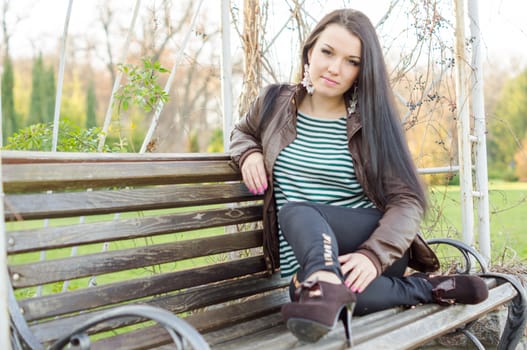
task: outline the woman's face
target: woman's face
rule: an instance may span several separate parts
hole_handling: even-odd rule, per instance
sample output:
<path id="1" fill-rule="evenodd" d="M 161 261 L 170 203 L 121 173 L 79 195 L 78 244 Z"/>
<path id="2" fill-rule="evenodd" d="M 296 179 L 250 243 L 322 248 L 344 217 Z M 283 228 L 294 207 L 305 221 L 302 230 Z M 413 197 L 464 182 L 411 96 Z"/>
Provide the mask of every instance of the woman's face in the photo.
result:
<path id="1" fill-rule="evenodd" d="M 313 84 L 315 88 L 315 94 L 319 94 L 328 97 L 340 97 L 352 86 L 359 73 L 361 49 L 361 42 L 359 38 L 351 33 L 343 26 L 336 24 L 329 24 L 321 33 L 314 45 L 308 53 L 309 67 L 309 73 Z"/>

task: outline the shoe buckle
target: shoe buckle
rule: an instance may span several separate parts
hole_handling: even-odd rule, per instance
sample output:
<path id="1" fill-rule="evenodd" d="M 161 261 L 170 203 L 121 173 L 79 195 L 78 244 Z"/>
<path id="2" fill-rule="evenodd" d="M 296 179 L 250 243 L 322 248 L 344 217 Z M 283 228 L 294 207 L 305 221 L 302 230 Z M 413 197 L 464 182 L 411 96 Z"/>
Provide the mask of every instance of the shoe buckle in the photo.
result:
<path id="1" fill-rule="evenodd" d="M 322 291 L 318 282 L 318 278 L 316 278 L 312 280 L 303 281 L 305 282 L 300 283 L 299 287 L 295 289 L 295 294 L 297 298 L 300 298 L 301 294 L 303 291 L 307 291 L 307 297 L 310 298 L 321 297 L 322 295 Z"/>
<path id="2" fill-rule="evenodd" d="M 455 289 L 456 287 L 455 281 L 452 277 L 439 283 L 436 287 L 432 289 L 432 293 L 435 301 L 441 305 L 451 305 L 456 303 L 455 298 L 444 298 L 445 294 Z"/>

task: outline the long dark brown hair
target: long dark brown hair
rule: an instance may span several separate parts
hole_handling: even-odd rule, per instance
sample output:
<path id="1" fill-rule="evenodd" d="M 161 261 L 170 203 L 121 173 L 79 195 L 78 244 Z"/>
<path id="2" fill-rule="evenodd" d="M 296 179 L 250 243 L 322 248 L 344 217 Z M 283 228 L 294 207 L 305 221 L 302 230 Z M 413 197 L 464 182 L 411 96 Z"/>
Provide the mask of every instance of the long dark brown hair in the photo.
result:
<path id="1" fill-rule="evenodd" d="M 423 209 L 427 209 L 427 201 L 425 192 L 411 156 L 395 103 L 387 71 L 381 46 L 375 29 L 368 17 L 359 11 L 351 9 L 340 9 L 327 14 L 314 28 L 303 45 L 301 61 L 302 77 L 304 72 L 304 66 L 308 61 L 308 54 L 326 27 L 331 24 L 339 24 L 361 40 L 361 47 L 360 71 L 354 84 L 344 95 L 346 102 L 350 99 L 353 91 L 357 87 L 358 99 L 358 109 L 362 123 L 362 141 L 365 152 L 364 157 L 368 160 L 365 167 L 368 184 L 374 191 L 383 205 L 387 203 L 386 192 L 382 182 L 383 174 L 392 174 L 397 177 L 413 190 Z"/>

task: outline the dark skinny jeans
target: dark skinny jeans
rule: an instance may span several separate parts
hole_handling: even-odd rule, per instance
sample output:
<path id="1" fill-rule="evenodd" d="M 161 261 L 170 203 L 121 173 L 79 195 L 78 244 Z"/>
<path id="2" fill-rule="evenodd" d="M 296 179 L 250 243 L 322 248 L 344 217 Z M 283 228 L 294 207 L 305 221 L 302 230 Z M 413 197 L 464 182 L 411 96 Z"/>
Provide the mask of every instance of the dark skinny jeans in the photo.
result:
<path id="1" fill-rule="evenodd" d="M 300 267 L 297 273 L 298 280 L 302 282 L 314 272 L 322 270 L 334 272 L 338 276 L 343 279 L 338 256 L 356 251 L 361 244 L 368 239 L 377 226 L 382 214 L 378 209 L 370 208 L 351 208 L 307 202 L 291 202 L 285 204 L 279 211 L 278 220 L 282 233 L 292 248 Z M 380 276 L 373 280 L 369 286 L 361 293 L 357 293 L 357 304 L 354 311 L 354 315 L 362 315 L 398 306 L 408 306 L 432 302 L 431 285 L 428 281 L 417 277 L 403 277 L 408 263 L 408 253 L 396 261 Z"/>

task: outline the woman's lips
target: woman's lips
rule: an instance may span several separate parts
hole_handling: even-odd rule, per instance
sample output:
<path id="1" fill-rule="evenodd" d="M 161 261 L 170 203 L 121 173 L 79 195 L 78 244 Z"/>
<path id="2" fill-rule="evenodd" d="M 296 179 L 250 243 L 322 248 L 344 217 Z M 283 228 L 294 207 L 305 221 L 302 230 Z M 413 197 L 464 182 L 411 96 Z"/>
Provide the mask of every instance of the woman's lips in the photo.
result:
<path id="1" fill-rule="evenodd" d="M 331 86 L 334 86 L 338 84 L 339 83 L 331 79 L 326 77 L 322 77 L 322 81 L 323 79 L 326 83 L 327 84 Z"/>

